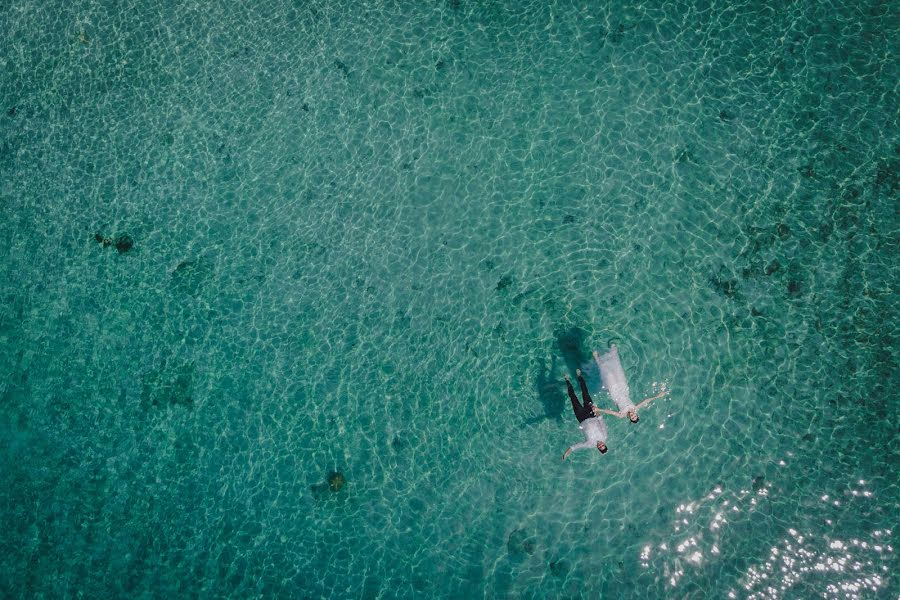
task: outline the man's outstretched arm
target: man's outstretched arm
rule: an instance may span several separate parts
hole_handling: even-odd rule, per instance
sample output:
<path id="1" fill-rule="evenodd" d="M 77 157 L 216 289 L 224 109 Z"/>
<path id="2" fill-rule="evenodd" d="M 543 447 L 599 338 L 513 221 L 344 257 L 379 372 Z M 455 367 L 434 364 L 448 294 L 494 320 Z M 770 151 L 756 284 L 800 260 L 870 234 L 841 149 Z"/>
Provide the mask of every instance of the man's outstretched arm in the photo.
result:
<path id="1" fill-rule="evenodd" d="M 596 443 L 591 441 L 587 440 L 586 441 L 570 446 L 566 451 L 563 456 L 564 461 L 572 451 L 589 448 L 593 447 Z"/>

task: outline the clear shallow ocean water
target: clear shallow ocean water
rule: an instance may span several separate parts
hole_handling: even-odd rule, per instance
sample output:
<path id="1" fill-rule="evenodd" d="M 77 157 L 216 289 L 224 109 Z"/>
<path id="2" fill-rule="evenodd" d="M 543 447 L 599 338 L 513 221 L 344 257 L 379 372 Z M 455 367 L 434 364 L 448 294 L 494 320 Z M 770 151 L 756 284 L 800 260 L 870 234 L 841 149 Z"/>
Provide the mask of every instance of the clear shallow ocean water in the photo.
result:
<path id="1" fill-rule="evenodd" d="M 209 3 L 10 1 L 0 14 L 0 595 L 13 598 L 898 598 L 897 254 L 898 230 L 897 46 L 900 9 L 888 2 L 479 3 L 311 2 Z M 638 426 L 609 418 L 609 454 L 583 451 L 561 462 L 564 448 L 581 439 L 561 377 L 616 340 L 636 401 L 667 385 L 672 393 L 645 411 Z"/>

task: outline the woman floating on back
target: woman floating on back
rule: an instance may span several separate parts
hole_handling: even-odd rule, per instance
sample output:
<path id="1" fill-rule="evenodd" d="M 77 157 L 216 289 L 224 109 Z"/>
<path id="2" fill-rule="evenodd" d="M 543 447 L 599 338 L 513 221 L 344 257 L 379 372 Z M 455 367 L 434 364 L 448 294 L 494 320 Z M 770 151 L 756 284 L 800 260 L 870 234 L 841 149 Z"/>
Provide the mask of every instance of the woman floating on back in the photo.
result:
<path id="1" fill-rule="evenodd" d="M 630 398 L 630 390 L 619 358 L 617 346 L 613 344 L 608 352 L 601 356 L 596 350 L 592 353 L 600 371 L 603 383 L 612 399 L 618 408 L 619 412 L 603 409 L 597 409 L 602 413 L 621 418 L 627 418 L 633 423 L 639 422 L 638 410 L 652 401 L 667 394 L 668 390 L 664 389 L 654 397 L 648 398 L 635 405 Z"/>

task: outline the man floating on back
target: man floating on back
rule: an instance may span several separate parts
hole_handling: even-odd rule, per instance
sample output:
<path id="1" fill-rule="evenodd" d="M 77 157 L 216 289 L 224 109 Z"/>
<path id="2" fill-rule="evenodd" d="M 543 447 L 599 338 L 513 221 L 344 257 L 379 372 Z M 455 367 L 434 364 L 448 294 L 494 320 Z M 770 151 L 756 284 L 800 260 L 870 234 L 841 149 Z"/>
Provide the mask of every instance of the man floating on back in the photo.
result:
<path id="1" fill-rule="evenodd" d="M 583 407 L 579 402 L 568 375 L 565 376 L 569 396 L 576 417 L 585 436 L 585 441 L 567 448 L 563 456 L 564 461 L 573 450 L 596 447 L 601 454 L 607 453 L 606 440 L 608 436 L 607 428 L 598 408 L 593 403 L 579 368 L 576 372 L 579 381 L 584 403 Z"/>

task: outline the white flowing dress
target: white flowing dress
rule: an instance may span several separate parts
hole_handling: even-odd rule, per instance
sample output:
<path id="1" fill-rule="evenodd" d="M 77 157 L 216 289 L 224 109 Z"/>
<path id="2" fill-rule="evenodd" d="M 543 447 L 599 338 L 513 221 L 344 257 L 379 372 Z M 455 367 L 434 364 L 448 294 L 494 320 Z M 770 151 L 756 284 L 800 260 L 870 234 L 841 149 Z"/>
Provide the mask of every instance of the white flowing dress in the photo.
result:
<path id="1" fill-rule="evenodd" d="M 619 358 L 617 346 L 612 345 L 609 351 L 598 358 L 597 363 L 604 386 L 617 406 L 621 415 L 624 415 L 635 406 L 630 397 L 630 390 Z"/>

